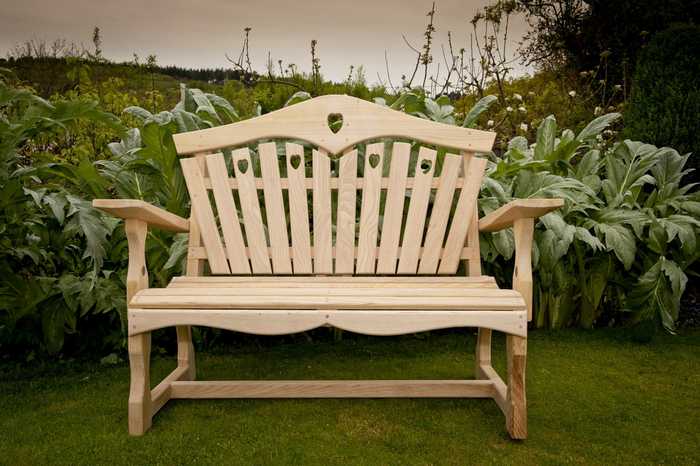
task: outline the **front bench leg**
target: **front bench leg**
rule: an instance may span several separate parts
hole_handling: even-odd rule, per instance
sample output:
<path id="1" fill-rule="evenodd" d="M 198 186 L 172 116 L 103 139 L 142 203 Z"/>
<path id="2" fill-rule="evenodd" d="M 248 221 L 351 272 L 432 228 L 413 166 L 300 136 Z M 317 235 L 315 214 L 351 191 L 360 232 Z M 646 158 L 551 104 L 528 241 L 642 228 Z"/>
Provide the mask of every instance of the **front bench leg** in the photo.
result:
<path id="1" fill-rule="evenodd" d="M 130 391 L 128 407 L 128 422 L 130 435 L 142 435 L 150 428 L 152 419 L 152 405 L 150 385 L 150 365 L 151 333 L 143 333 L 128 337 L 128 346 L 130 366 Z"/>
<path id="2" fill-rule="evenodd" d="M 526 369 L 527 338 L 511 335 L 507 335 L 507 370 L 508 372 L 506 406 L 506 427 L 512 439 L 525 439 L 527 436 L 527 415 L 526 392 L 526 383 L 525 379 Z"/>

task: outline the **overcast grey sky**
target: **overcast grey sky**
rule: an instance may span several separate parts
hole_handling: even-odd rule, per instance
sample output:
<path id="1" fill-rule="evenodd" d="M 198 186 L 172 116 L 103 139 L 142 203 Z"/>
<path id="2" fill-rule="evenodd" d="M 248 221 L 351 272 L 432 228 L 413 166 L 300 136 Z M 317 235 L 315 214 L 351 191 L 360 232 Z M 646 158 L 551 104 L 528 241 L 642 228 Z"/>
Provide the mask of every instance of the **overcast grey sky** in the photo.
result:
<path id="1" fill-rule="evenodd" d="M 0 0 L 0 53 L 3 57 L 16 43 L 31 39 L 51 41 L 59 37 L 89 46 L 93 27 L 97 25 L 102 30 L 104 56 L 113 60 L 131 60 L 133 52 L 142 57 L 155 53 L 161 65 L 173 64 L 191 67 L 215 67 L 228 66 L 224 54 L 238 56 L 244 27 L 251 26 L 251 59 L 256 70 L 264 70 L 268 50 L 275 62 L 280 58 L 286 63 L 296 63 L 301 71 L 310 71 L 310 39 L 317 39 L 322 73 L 332 80 L 343 80 L 350 65 L 364 65 L 369 82 L 376 82 L 377 71 L 385 76 L 384 49 L 388 51 L 392 77 L 397 81 L 402 73 L 410 73 L 416 56 L 403 42 L 402 33 L 419 48 L 431 3 L 427 0 L 359 0 L 334 1 L 314 0 L 290 1 L 268 0 L 209 0 L 200 2 L 179 0 Z M 437 0 L 435 60 L 442 60 L 439 44 L 447 42 L 447 31 L 452 31 L 456 48 L 466 45 L 471 27 L 469 22 L 476 10 L 489 0 Z M 517 17 L 511 24 L 511 52 L 525 31 L 525 21 Z"/>

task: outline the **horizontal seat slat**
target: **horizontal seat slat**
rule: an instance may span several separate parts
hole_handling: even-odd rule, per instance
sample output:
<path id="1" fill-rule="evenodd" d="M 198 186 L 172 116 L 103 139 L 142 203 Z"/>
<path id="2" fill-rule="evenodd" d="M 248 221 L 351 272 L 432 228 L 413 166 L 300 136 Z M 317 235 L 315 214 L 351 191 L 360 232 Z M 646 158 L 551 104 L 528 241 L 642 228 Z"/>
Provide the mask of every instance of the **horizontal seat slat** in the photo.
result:
<path id="1" fill-rule="evenodd" d="M 364 287 L 414 287 L 418 284 L 426 284 L 432 287 L 471 287 L 498 288 L 494 278 L 489 276 L 468 277 L 406 276 L 340 276 L 226 276 L 208 277 L 186 276 L 173 278 L 168 287 L 214 287 L 223 286 L 268 287 L 272 284 L 278 288 L 289 287 Z"/>
<path id="2" fill-rule="evenodd" d="M 249 286 L 253 282 L 238 281 L 219 281 L 217 286 L 208 286 L 206 282 L 156 289 L 145 289 L 135 295 L 129 307 L 147 308 L 189 309 L 193 308 L 216 309 L 266 309 L 270 308 L 289 309 L 402 309 L 429 310 L 433 309 L 476 310 L 519 310 L 525 308 L 525 302 L 518 292 L 511 290 L 502 290 L 485 281 L 485 286 L 443 286 L 436 282 L 404 282 L 404 286 L 394 286 L 400 282 L 388 281 L 382 286 L 359 281 L 338 282 L 316 281 L 309 286 L 302 281 L 266 282 L 257 281 L 256 286 Z"/>

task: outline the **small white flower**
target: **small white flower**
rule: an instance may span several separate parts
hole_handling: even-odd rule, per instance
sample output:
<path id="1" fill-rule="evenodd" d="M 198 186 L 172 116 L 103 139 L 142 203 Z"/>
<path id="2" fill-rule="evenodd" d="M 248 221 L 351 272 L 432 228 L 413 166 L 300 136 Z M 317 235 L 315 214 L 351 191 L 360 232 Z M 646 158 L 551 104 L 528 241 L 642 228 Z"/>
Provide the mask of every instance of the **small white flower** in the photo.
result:
<path id="1" fill-rule="evenodd" d="M 599 141 L 603 141 L 603 136 L 600 134 L 599 133 L 596 137 L 597 140 Z"/>
<path id="2" fill-rule="evenodd" d="M 518 109 L 518 111 L 522 113 L 526 113 L 527 111 L 525 107 L 524 106 L 520 106 Z"/>
<path id="3" fill-rule="evenodd" d="M 594 110 L 594 115 L 600 115 L 602 112 L 602 108 L 600 106 L 596 106 Z"/>
<path id="4" fill-rule="evenodd" d="M 535 92 L 533 91 L 529 91 L 528 94 L 530 96 L 535 96 Z"/>
<path id="5" fill-rule="evenodd" d="M 603 134 L 607 136 L 611 136 L 615 133 L 612 130 L 608 129 L 607 129 L 603 131 Z"/>
<path id="6" fill-rule="evenodd" d="M 508 112 L 512 112 L 513 110 L 514 109 L 510 106 L 508 106 L 507 108 L 506 106 L 506 111 Z"/>
<path id="7" fill-rule="evenodd" d="M 528 131 L 528 127 L 527 123 L 521 123 L 520 125 L 520 129 L 525 132 Z"/>
<path id="8" fill-rule="evenodd" d="M 614 88 L 616 91 L 620 91 L 622 90 L 622 86 L 619 84 L 617 85 L 615 85 Z"/>
<path id="9" fill-rule="evenodd" d="M 487 126 L 489 127 L 493 127 L 494 125 L 494 121 L 492 120 L 488 120 L 487 122 Z"/>
<path id="10" fill-rule="evenodd" d="M 576 91 L 572 90 L 568 92 L 568 95 L 573 98 L 576 96 Z"/>
<path id="11" fill-rule="evenodd" d="M 588 74 L 588 72 L 586 71 L 581 71 L 580 74 L 581 77 L 586 77 Z"/>
<path id="12" fill-rule="evenodd" d="M 523 99 L 521 95 L 517 93 L 513 94 L 513 99 L 515 100 L 522 101 Z"/>

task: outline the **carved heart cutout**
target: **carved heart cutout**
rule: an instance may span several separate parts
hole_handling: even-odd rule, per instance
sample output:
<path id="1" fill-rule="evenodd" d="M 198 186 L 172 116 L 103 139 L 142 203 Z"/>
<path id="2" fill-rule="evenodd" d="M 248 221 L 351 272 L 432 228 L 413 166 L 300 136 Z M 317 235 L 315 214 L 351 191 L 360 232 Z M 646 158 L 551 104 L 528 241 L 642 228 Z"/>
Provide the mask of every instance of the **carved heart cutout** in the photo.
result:
<path id="1" fill-rule="evenodd" d="M 293 169 L 298 169 L 301 163 L 301 157 L 297 154 L 293 155 L 292 155 L 290 159 L 290 164 Z"/>
<path id="2" fill-rule="evenodd" d="M 422 159 L 420 163 L 420 167 L 423 173 L 426 174 L 431 170 L 432 166 L 432 161 L 428 159 Z"/>
<path id="3" fill-rule="evenodd" d="M 237 163 L 238 168 L 240 172 L 240 173 L 245 174 L 248 168 L 248 160 L 244 159 L 239 159 Z"/>
<path id="4" fill-rule="evenodd" d="M 369 164 L 372 168 L 376 168 L 379 164 L 381 158 L 379 154 L 373 153 L 371 154 L 370 154 L 368 158 Z"/>
<path id="5" fill-rule="evenodd" d="M 334 133 L 338 133 L 343 125 L 343 118 L 342 114 L 336 113 L 332 113 L 327 116 L 327 121 L 329 129 Z"/>

